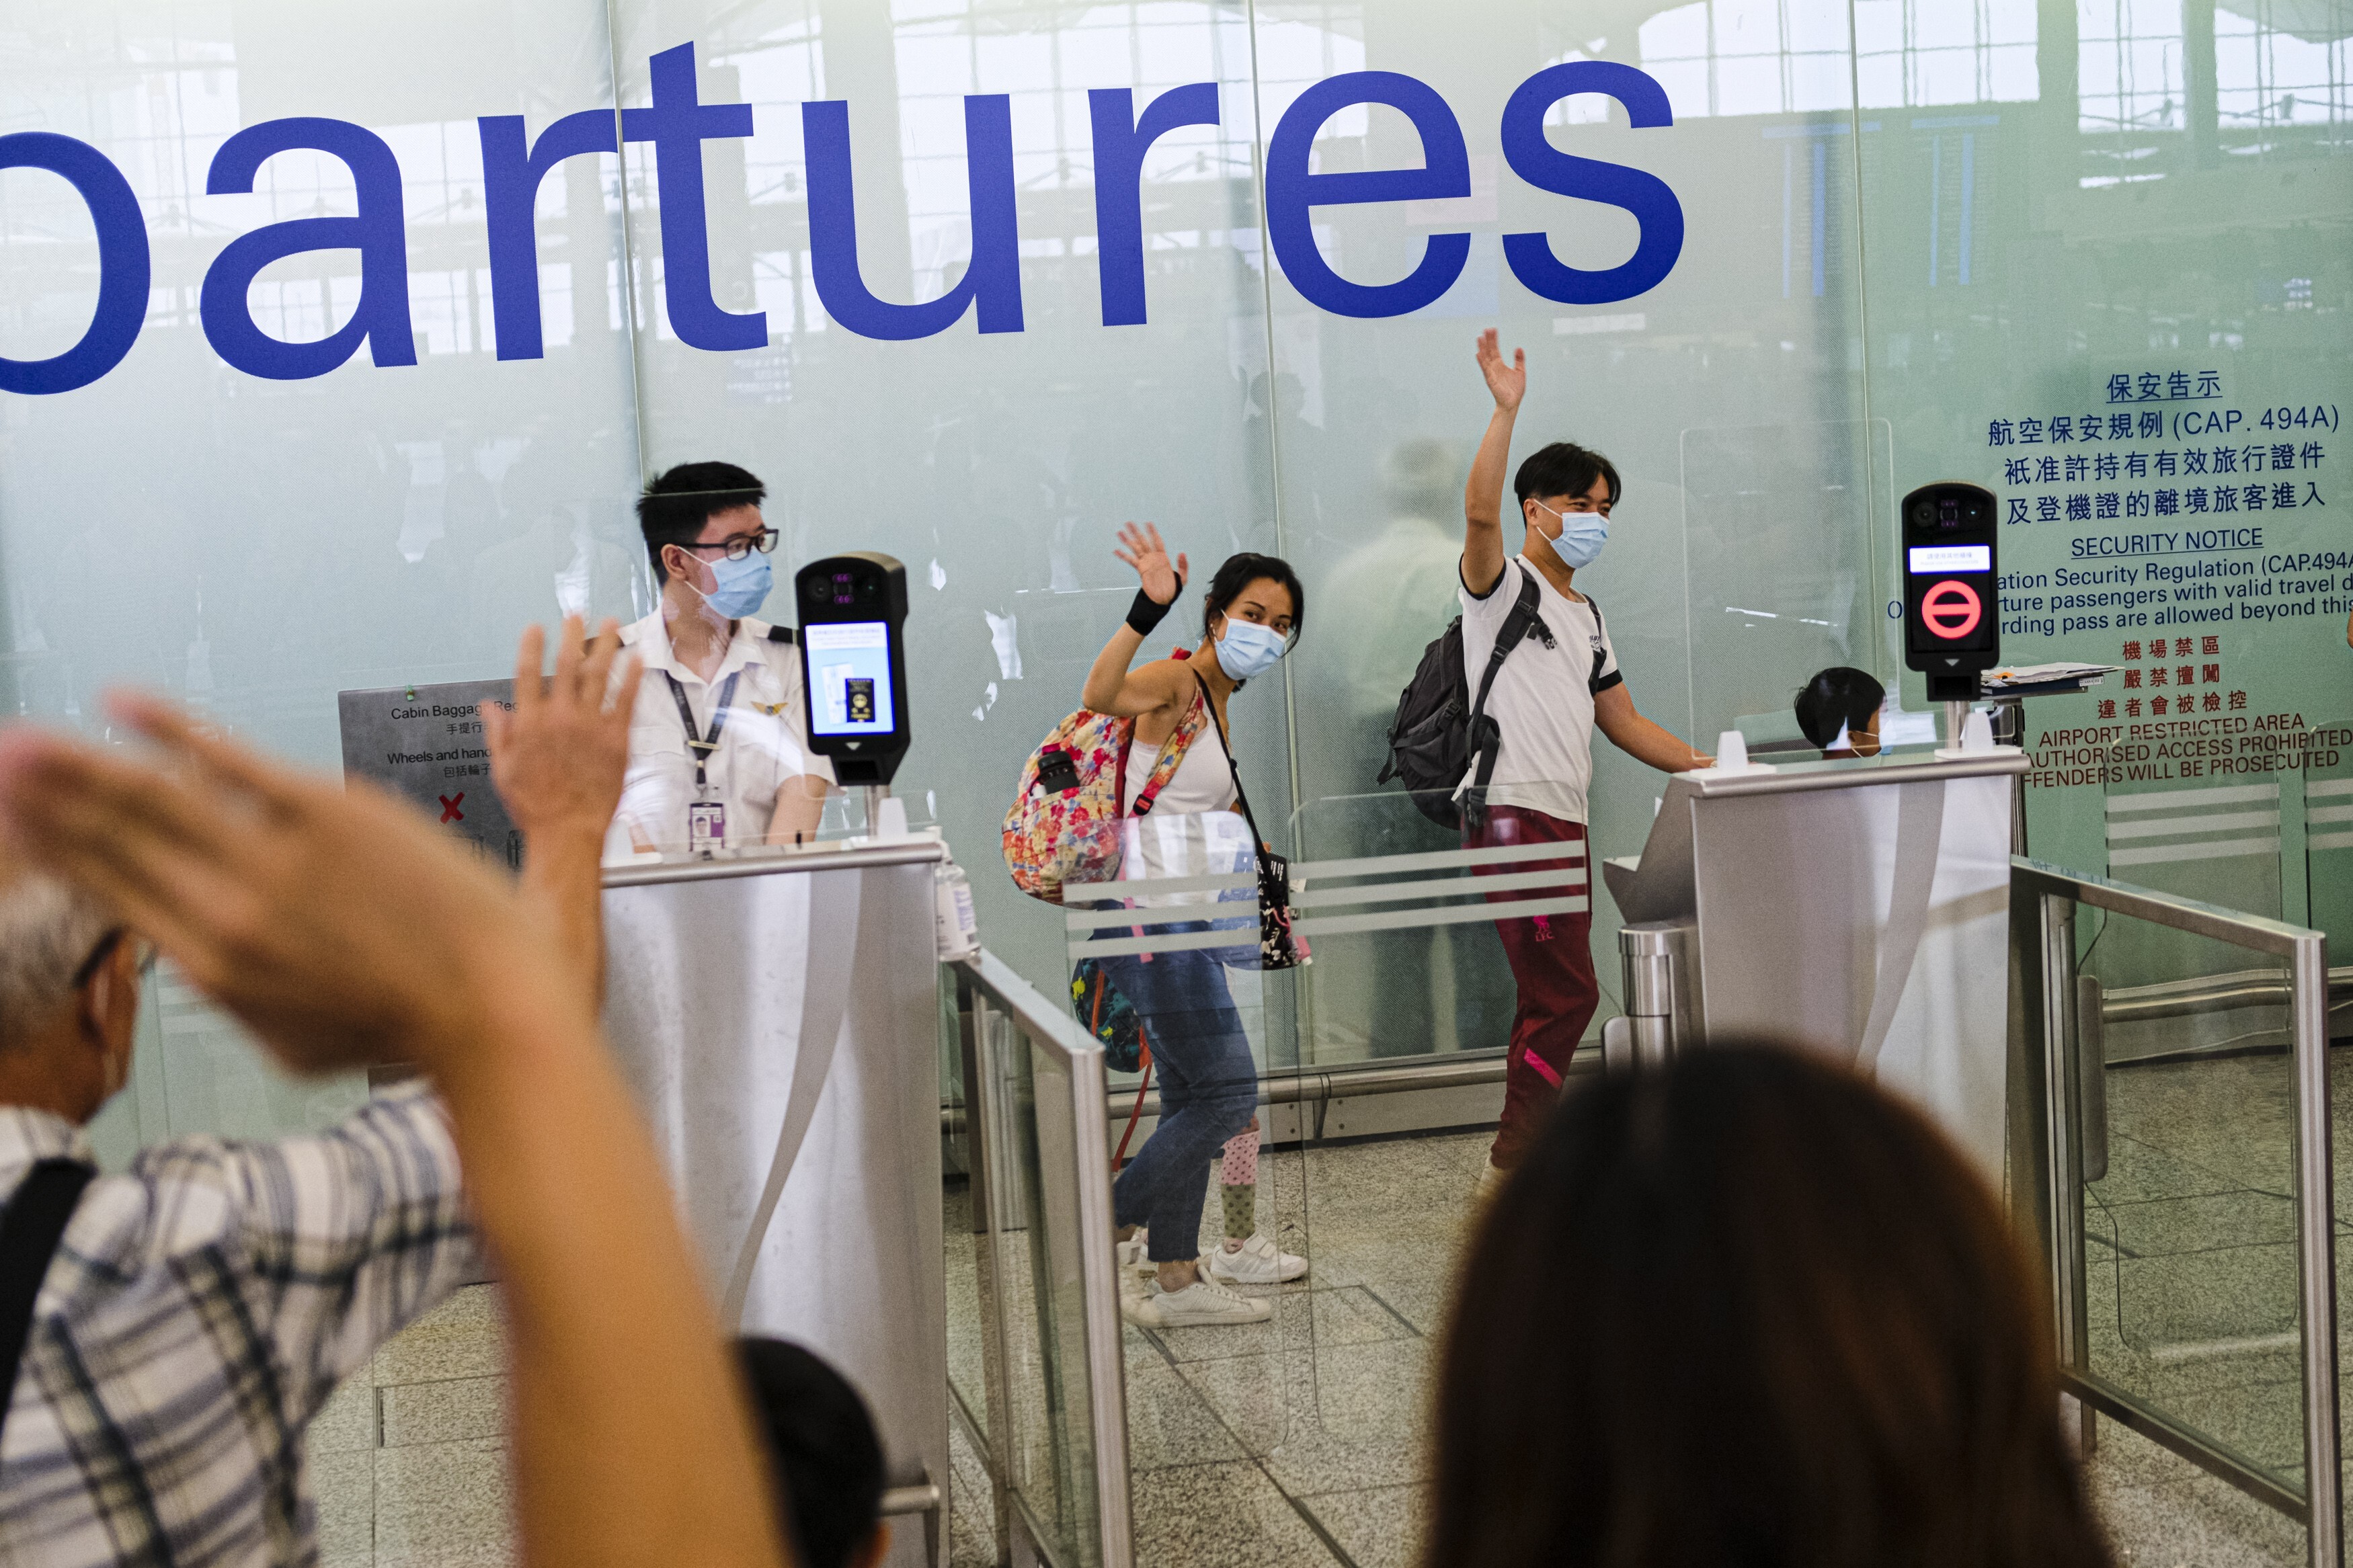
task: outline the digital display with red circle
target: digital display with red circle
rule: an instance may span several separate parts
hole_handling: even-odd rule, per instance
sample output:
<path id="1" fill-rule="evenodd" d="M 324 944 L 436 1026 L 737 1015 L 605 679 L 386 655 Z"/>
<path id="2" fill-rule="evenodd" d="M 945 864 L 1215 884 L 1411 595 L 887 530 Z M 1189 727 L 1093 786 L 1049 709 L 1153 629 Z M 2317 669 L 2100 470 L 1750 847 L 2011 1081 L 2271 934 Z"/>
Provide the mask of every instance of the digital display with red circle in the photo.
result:
<path id="1" fill-rule="evenodd" d="M 1923 595 L 1919 605 L 1922 621 L 1932 634 L 1949 642 L 1965 638 L 1978 627 L 1983 616 L 1983 605 L 1978 593 L 1968 584 L 1948 578 L 1931 586 Z"/>

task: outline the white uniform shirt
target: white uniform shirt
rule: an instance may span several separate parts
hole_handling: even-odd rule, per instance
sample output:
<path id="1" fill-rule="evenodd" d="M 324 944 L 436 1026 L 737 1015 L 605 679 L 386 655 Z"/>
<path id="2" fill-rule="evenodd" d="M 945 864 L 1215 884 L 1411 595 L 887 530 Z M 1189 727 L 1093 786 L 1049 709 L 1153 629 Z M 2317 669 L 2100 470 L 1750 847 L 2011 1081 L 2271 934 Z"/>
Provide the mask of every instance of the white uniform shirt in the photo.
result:
<path id="1" fill-rule="evenodd" d="M 732 675 L 740 674 L 717 747 L 705 767 L 709 799 L 724 805 L 727 845 L 757 845 L 768 833 L 780 785 L 799 774 L 833 780 L 830 763 L 809 750 L 806 734 L 800 658 L 796 644 L 770 639 L 769 623 L 742 617 L 713 679 L 709 682 L 676 659 L 660 610 L 623 629 L 622 639 L 645 666 L 630 723 L 628 768 L 619 811 L 606 845 L 608 858 L 630 853 L 629 825 L 657 848 L 682 849 L 688 842 L 688 805 L 696 800 L 695 761 L 668 676 L 684 691 L 699 738 L 708 736 L 718 693 Z"/>
<path id="2" fill-rule="evenodd" d="M 1556 644 L 1548 648 L 1534 630 L 1506 657 L 1488 697 L 1486 710 L 1500 724 L 1501 737 L 1488 802 L 1529 808 L 1566 821 L 1587 822 L 1596 690 L 1591 687 L 1597 653 L 1600 656 L 1600 690 L 1623 681 L 1604 626 L 1587 601 L 1567 599 L 1521 556 L 1507 563 L 1493 589 L 1482 598 L 1461 586 L 1463 654 L 1469 697 L 1473 702 L 1501 627 L 1516 602 L 1523 574 L 1539 585 L 1539 615 Z"/>

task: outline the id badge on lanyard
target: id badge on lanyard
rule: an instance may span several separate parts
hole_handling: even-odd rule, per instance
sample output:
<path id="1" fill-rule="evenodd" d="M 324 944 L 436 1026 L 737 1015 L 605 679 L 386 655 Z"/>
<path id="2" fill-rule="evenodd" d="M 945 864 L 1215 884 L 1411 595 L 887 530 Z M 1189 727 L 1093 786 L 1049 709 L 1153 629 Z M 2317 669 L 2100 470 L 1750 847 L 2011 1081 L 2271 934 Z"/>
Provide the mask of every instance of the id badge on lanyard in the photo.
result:
<path id="1" fill-rule="evenodd" d="M 708 735 L 699 735 L 686 694 L 675 676 L 665 672 L 685 729 L 689 747 L 695 759 L 696 800 L 688 805 L 688 844 L 690 852 L 708 858 L 725 843 L 725 811 L 723 803 L 708 799 L 707 763 L 717 750 L 740 676 L 741 670 L 730 675 L 718 691 Z"/>

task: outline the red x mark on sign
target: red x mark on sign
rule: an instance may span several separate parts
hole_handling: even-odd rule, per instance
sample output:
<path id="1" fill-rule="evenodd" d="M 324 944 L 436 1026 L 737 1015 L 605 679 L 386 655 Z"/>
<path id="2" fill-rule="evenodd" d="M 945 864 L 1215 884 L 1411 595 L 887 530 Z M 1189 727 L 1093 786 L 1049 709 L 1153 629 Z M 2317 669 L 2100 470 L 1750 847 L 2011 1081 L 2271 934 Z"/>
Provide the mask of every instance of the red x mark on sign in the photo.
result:
<path id="1" fill-rule="evenodd" d="M 463 819 L 463 812 L 459 808 L 466 794 L 462 791 L 454 796 L 437 796 L 443 808 L 440 821 L 446 823 Z"/>

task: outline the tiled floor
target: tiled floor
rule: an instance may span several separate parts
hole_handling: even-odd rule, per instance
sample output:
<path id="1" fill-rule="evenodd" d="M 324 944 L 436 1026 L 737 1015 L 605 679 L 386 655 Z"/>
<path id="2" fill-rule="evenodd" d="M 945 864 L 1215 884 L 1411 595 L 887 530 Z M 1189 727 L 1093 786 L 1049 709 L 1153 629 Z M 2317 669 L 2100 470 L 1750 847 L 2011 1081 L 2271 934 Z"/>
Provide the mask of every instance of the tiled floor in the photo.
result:
<path id="1" fill-rule="evenodd" d="M 499 1316 L 494 1288 L 480 1285 L 461 1291 L 378 1352 L 365 1372 L 342 1387 L 311 1428 L 308 1449 L 320 1516 L 322 1556 L 328 1568 L 373 1564 L 376 1568 L 485 1568 L 512 1562 Z"/>
<path id="2" fill-rule="evenodd" d="M 1406 1568 L 1414 1559 L 1428 1478 L 1421 1425 L 1430 1356 L 1444 1310 L 1447 1279 L 1485 1136 L 1432 1136 L 1262 1157 L 1271 1221 L 1315 1263 L 1310 1281 L 1282 1289 L 1277 1317 L 1261 1327 L 1125 1333 L 1138 1563 L 1152 1568 Z M 2263 1337 L 2276 1334 L 2279 1164 L 2263 1151 L 2278 1097 L 2274 1068 L 2257 1061 L 2112 1074 L 2113 1163 L 2094 1220 L 2110 1240 L 2094 1293 L 2095 1348 L 2108 1369 L 2208 1415 L 2212 1430 L 2263 1458 L 2293 1463 L 2295 1352 Z M 488 1286 L 463 1292 L 380 1353 L 313 1427 L 311 1450 L 328 1568 L 459 1568 L 510 1561 L 495 1296 Z M 2303 1560 L 2300 1529 L 2114 1424 L 2103 1423 L 2088 1480 L 2125 1564 L 2263 1568 Z M 960 1436 L 955 1444 L 950 1553 L 957 1568 L 990 1563 L 986 1473 Z M 952 1373 L 979 1399 L 979 1343 L 969 1229 L 951 1224 Z M 2224 1111 L 2242 1123 L 2237 1137 L 2215 1133 L 2209 1121 Z"/>

